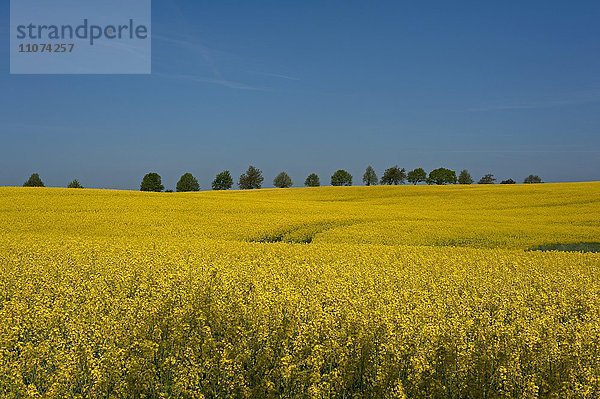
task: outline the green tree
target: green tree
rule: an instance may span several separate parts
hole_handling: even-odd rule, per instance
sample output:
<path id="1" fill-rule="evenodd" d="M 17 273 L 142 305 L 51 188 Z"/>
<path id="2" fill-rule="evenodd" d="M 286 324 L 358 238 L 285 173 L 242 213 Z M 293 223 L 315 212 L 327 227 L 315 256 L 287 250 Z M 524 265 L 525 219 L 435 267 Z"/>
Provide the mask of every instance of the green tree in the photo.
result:
<path id="1" fill-rule="evenodd" d="M 230 189 L 233 185 L 233 180 L 231 175 L 229 171 L 227 170 L 221 171 L 223 172 L 218 173 L 212 183 L 212 189 L 215 190 L 226 190 Z"/>
<path id="2" fill-rule="evenodd" d="M 77 179 L 75 179 L 68 183 L 67 188 L 84 188 Z"/>
<path id="3" fill-rule="evenodd" d="M 378 178 L 374 169 L 369 165 L 366 169 L 364 174 L 363 177 L 363 182 L 366 186 L 377 185 L 378 181 Z"/>
<path id="4" fill-rule="evenodd" d="M 486 174 L 479 180 L 478 184 L 494 184 L 496 180 L 493 174 Z"/>
<path id="5" fill-rule="evenodd" d="M 468 185 L 473 184 L 474 181 L 471 176 L 468 170 L 464 169 L 459 173 L 458 179 L 458 183 L 460 184 L 464 184 Z"/>
<path id="6" fill-rule="evenodd" d="M 425 182 L 427 178 L 427 174 L 423 168 L 417 168 L 407 173 L 407 180 L 411 183 L 416 185 L 417 183 L 421 182 Z"/>
<path id="7" fill-rule="evenodd" d="M 239 179 L 239 183 L 238 184 L 240 189 L 260 189 L 264 180 L 263 176 L 261 171 L 253 166 L 249 166 L 246 172 L 241 175 Z"/>
<path id="8" fill-rule="evenodd" d="M 140 190 L 143 191 L 156 192 L 160 192 L 164 190 L 164 186 L 162 185 L 161 176 L 154 172 L 152 172 L 145 175 L 140 186 Z"/>
<path id="9" fill-rule="evenodd" d="M 530 184 L 543 183 L 542 179 L 539 176 L 535 175 L 529 175 L 528 177 L 524 179 L 524 183 L 526 184 Z"/>
<path id="10" fill-rule="evenodd" d="M 427 180 L 427 184 L 435 184 L 439 185 L 450 184 L 455 184 L 457 181 L 457 179 L 455 171 L 444 168 L 437 168 L 439 169 L 432 170 L 429 174 Z"/>
<path id="11" fill-rule="evenodd" d="M 517 182 L 512 179 L 506 179 L 508 180 L 503 180 L 499 183 L 502 184 L 517 184 L 515 183 Z"/>
<path id="12" fill-rule="evenodd" d="M 23 187 L 45 187 L 45 186 L 38 173 L 33 173 L 29 178 L 23 185 Z"/>
<path id="13" fill-rule="evenodd" d="M 404 184 L 406 180 L 407 176 L 406 172 L 404 168 L 401 169 L 397 166 L 393 166 L 393 167 L 386 169 L 381 179 L 381 183 L 387 185 L 393 185 Z"/>
<path id="14" fill-rule="evenodd" d="M 352 175 L 348 172 L 345 170 L 339 169 L 341 170 L 338 170 L 332 175 L 331 180 L 331 185 L 334 186 L 352 186 Z"/>
<path id="15" fill-rule="evenodd" d="M 304 185 L 307 187 L 319 187 L 320 185 L 320 180 L 317 174 L 313 173 L 311 173 L 306 179 Z"/>
<path id="16" fill-rule="evenodd" d="M 288 188 L 292 186 L 293 184 L 292 180 L 289 175 L 285 172 L 280 172 L 275 178 L 273 182 L 274 186 L 278 188 Z"/>
<path id="17" fill-rule="evenodd" d="M 180 178 L 176 186 L 176 192 L 183 192 L 200 191 L 200 186 L 198 180 L 190 173 L 184 173 Z"/>

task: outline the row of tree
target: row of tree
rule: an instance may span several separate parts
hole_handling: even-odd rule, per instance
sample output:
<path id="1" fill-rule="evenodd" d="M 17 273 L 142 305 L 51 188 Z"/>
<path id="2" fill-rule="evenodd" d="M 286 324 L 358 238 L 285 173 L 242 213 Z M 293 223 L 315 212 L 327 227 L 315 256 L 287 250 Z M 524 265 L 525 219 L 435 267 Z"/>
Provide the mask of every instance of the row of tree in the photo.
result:
<path id="1" fill-rule="evenodd" d="M 433 169 L 428 175 L 423 168 L 417 168 L 408 172 L 403 168 L 396 166 L 391 167 L 385 170 L 383 176 L 379 179 L 374 169 L 368 165 L 362 179 L 363 183 L 368 186 L 380 184 L 385 185 L 399 185 L 408 182 L 414 184 L 423 183 L 440 185 L 449 184 L 473 184 L 474 181 L 468 170 L 462 170 L 457 177 L 456 172 L 452 170 L 444 168 Z M 260 189 L 264 180 L 261 170 L 253 166 L 249 166 L 248 170 L 239 177 L 238 184 L 239 189 Z M 200 186 L 196 178 L 190 173 L 184 173 L 176 185 L 176 192 L 200 191 Z M 141 191 L 164 191 L 160 175 L 154 172 L 145 175 L 141 185 Z M 212 190 L 227 190 L 233 187 L 233 180 L 229 170 L 218 173 L 212 183 Z M 353 182 L 353 177 L 347 170 L 339 169 L 331 177 L 331 186 L 351 186 Z M 293 181 L 286 172 L 281 172 L 274 178 L 273 185 L 278 188 L 288 188 L 293 186 Z M 319 176 L 312 172 L 305 180 L 304 185 L 308 187 L 316 187 L 321 185 Z M 494 184 L 496 180 L 492 174 L 487 174 L 479 180 L 477 184 Z M 541 177 L 534 175 L 530 175 L 524 179 L 524 183 L 542 183 Z M 515 184 L 514 179 L 502 180 L 500 184 Z"/>
<path id="2" fill-rule="evenodd" d="M 25 183 L 24 181 L 23 187 L 45 187 L 45 185 L 41 179 L 38 173 L 33 173 Z M 75 179 L 68 183 L 67 188 L 84 188 L 81 184 L 77 179 Z"/>
<path id="3" fill-rule="evenodd" d="M 379 184 L 386 185 L 399 185 L 408 182 L 414 184 L 422 183 L 439 185 L 450 184 L 473 184 L 474 180 L 468 170 L 462 170 L 457 177 L 455 171 L 444 168 L 434 169 L 427 174 L 423 168 L 417 168 L 408 172 L 403 168 L 396 166 L 386 169 L 380 180 L 372 167 L 368 166 L 363 175 L 362 180 L 365 185 L 370 186 Z M 248 170 L 240 176 L 237 184 L 240 189 L 261 189 L 264 179 L 261 170 L 253 166 L 249 166 Z M 140 186 L 141 191 L 148 191 L 159 192 L 164 191 L 161 176 L 157 173 L 153 172 L 145 175 Z M 190 173 L 184 173 L 176 184 L 176 191 L 181 192 L 200 191 L 200 185 L 197 179 Z M 213 190 L 227 190 L 233 187 L 234 182 L 231 174 L 227 169 L 217 174 L 211 185 Z M 353 177 L 347 170 L 339 169 L 331 177 L 331 186 L 351 186 L 353 182 Z M 278 188 L 288 188 L 293 186 L 293 181 L 286 172 L 281 172 L 274 178 L 273 185 Z M 22 186 L 27 187 L 45 187 L 38 173 L 34 173 Z M 304 185 L 308 187 L 317 187 L 321 185 L 319 176 L 312 172 L 305 180 Z M 479 180 L 477 184 L 494 184 L 496 180 L 493 174 L 486 174 Z M 542 183 L 541 177 L 535 175 L 529 175 L 522 183 Z M 67 188 L 84 188 L 76 178 L 68 184 Z M 517 184 L 514 180 L 508 179 L 500 182 L 500 184 Z"/>
<path id="4" fill-rule="evenodd" d="M 401 169 L 397 166 L 386 169 L 381 179 L 379 182 L 376 173 L 372 167 L 368 166 L 363 176 L 363 183 L 368 186 L 375 185 L 379 183 L 385 185 L 394 185 L 403 184 L 407 181 L 413 184 L 423 183 L 440 185 L 447 184 L 473 184 L 474 180 L 467 169 L 461 170 L 457 178 L 456 172 L 452 170 L 444 168 L 433 169 L 428 175 L 423 168 L 417 168 L 408 172 L 403 168 Z M 496 180 L 493 174 L 485 174 L 478 182 L 478 184 L 494 184 Z M 522 182 L 527 184 L 534 183 L 542 183 L 542 179 L 536 175 L 530 175 Z M 516 180 L 508 179 L 500 182 L 500 184 L 516 184 Z"/>

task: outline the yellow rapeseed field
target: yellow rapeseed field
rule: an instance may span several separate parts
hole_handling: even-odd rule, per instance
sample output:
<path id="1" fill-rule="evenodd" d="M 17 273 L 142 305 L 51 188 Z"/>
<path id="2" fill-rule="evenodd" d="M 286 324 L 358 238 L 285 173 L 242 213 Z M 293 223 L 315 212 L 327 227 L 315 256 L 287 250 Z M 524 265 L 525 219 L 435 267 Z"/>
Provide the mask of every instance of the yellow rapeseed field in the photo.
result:
<path id="1" fill-rule="evenodd" d="M 600 253 L 528 251 L 538 245 L 600 242 L 600 183 L 538 184 L 534 185 L 353 187 L 186 193 L 148 193 L 120 191 L 0 187 L 0 398 L 539 398 L 600 398 Z"/>

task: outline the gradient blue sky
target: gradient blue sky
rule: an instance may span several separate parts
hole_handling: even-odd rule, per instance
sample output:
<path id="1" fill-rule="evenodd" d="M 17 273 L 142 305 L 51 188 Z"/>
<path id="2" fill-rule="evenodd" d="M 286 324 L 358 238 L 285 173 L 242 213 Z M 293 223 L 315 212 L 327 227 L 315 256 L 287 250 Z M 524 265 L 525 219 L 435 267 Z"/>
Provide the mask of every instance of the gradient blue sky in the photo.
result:
<path id="1" fill-rule="evenodd" d="M 600 1 L 522 1 L 324 2 L 155 0 L 153 6 L 153 74 L 149 76 L 103 75 L 26 76 L 9 75 L 9 1 L 3 2 L 1 12 L 0 81 L 0 185 L 20 185 L 33 172 L 39 172 L 47 185 L 63 186 L 74 177 L 91 187 L 137 189 L 144 172 L 160 172 L 166 188 L 173 188 L 180 174 L 190 170 L 206 189 L 218 171 L 228 168 L 236 178 L 250 163 L 263 170 L 268 186 L 278 172 L 285 169 L 299 186 L 310 172 L 317 172 L 325 183 L 338 167 L 351 171 L 357 184 L 366 166 L 372 164 L 379 174 L 388 166 L 469 169 L 475 178 L 487 173 L 520 181 L 532 172 L 549 181 L 600 180 Z"/>

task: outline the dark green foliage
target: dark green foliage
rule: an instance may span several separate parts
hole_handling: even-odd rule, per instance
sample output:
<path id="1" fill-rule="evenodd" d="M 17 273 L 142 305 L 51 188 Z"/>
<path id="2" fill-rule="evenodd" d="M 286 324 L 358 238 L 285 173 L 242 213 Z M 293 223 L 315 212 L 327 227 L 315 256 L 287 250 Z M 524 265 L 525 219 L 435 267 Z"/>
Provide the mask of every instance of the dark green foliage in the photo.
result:
<path id="1" fill-rule="evenodd" d="M 580 242 L 578 243 L 566 243 L 546 244 L 533 247 L 528 250 L 533 251 L 561 251 L 566 252 L 570 251 L 575 252 L 587 252 L 600 253 L 600 242 Z"/>
<path id="2" fill-rule="evenodd" d="M 170 189 L 163 191 L 166 193 L 173 193 L 174 191 Z"/>
<path id="3" fill-rule="evenodd" d="M 249 166 L 248 170 L 240 176 L 238 185 L 240 189 L 260 189 L 264 180 L 263 176 L 261 171 L 253 166 Z"/>
<path id="4" fill-rule="evenodd" d="M 486 174 L 479 180 L 478 184 L 494 184 L 494 183 L 496 180 L 493 174 Z"/>
<path id="5" fill-rule="evenodd" d="M 332 175 L 331 180 L 331 185 L 334 186 L 352 186 L 352 175 L 348 172 L 345 170 L 340 170 L 342 169 L 338 170 Z"/>
<path id="6" fill-rule="evenodd" d="M 38 173 L 33 173 L 29 178 L 23 185 L 23 187 L 45 187 L 45 186 L 40 177 Z"/>
<path id="7" fill-rule="evenodd" d="M 292 186 L 293 184 L 292 180 L 289 175 L 285 172 L 280 172 L 275 178 L 273 182 L 274 186 L 278 188 L 288 188 Z"/>
<path id="8" fill-rule="evenodd" d="M 75 179 L 68 183 L 67 188 L 84 188 L 77 179 Z"/>
<path id="9" fill-rule="evenodd" d="M 429 175 L 427 179 L 427 184 L 434 184 L 438 185 L 451 184 L 455 184 L 457 181 L 457 179 L 455 171 L 444 168 L 437 168 L 439 169 L 432 170 Z"/>
<path id="10" fill-rule="evenodd" d="M 154 172 L 152 172 L 145 175 L 142 181 L 140 188 L 141 191 L 160 192 L 164 190 L 164 186 L 162 185 L 161 176 Z"/>
<path id="11" fill-rule="evenodd" d="M 313 173 L 311 173 L 306 179 L 304 185 L 307 187 L 319 187 L 320 185 L 320 180 L 317 174 Z"/>
<path id="12" fill-rule="evenodd" d="M 502 184 L 517 184 L 515 183 L 517 182 L 512 179 L 506 179 L 508 180 L 503 180 L 499 183 Z"/>
<path id="13" fill-rule="evenodd" d="M 471 176 L 468 170 L 464 169 L 460 172 L 460 173 L 458 177 L 458 183 L 460 184 L 464 184 L 468 185 L 473 183 L 474 181 Z"/>
<path id="14" fill-rule="evenodd" d="M 407 176 L 406 172 L 404 168 L 401 169 L 397 166 L 393 166 L 393 167 L 386 169 L 381 180 L 381 184 L 388 185 L 393 185 L 404 184 L 406 180 Z"/>
<path id="15" fill-rule="evenodd" d="M 539 176 L 535 175 L 529 175 L 528 177 L 524 179 L 524 183 L 526 184 L 530 184 L 543 183 L 542 179 Z"/>
<path id="16" fill-rule="evenodd" d="M 233 185 L 233 180 L 231 175 L 229 171 L 227 170 L 221 171 L 223 172 L 218 173 L 212 183 L 212 189 L 215 190 L 226 190 L 230 189 Z"/>
<path id="17" fill-rule="evenodd" d="M 407 173 L 407 180 L 411 183 L 416 185 L 417 183 L 426 181 L 427 177 L 427 175 L 424 169 L 422 168 L 417 168 Z"/>
<path id="18" fill-rule="evenodd" d="M 368 166 L 363 176 L 363 182 L 366 186 L 377 185 L 378 181 L 378 178 L 375 171 L 372 167 L 373 166 Z"/>
<path id="19" fill-rule="evenodd" d="M 176 192 L 181 192 L 200 191 L 200 186 L 198 180 L 190 173 L 184 173 L 181 177 L 176 186 Z"/>

